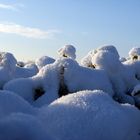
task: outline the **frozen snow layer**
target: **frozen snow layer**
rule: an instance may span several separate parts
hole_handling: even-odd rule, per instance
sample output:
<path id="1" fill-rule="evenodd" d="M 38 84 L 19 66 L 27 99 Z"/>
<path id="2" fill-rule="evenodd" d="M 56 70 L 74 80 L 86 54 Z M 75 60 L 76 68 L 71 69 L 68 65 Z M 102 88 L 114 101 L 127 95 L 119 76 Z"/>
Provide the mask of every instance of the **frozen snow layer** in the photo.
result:
<path id="1" fill-rule="evenodd" d="M 74 46 L 72 45 L 65 45 L 65 46 L 58 50 L 58 54 L 63 57 L 68 57 L 69 58 L 76 59 L 76 53 L 75 55 L 76 51 L 76 50 Z"/>
<path id="2" fill-rule="evenodd" d="M 140 48 L 136 47 L 132 48 L 129 52 L 129 57 L 133 60 L 139 60 L 140 54 Z"/>
<path id="3" fill-rule="evenodd" d="M 50 64 L 56 61 L 55 60 L 55 59 L 52 58 L 48 56 L 43 56 L 41 57 L 35 61 L 35 63 L 38 67 L 40 69 L 45 66 L 45 65 Z"/>
<path id="4" fill-rule="evenodd" d="M 95 90 L 97 91 L 84 91 L 68 95 L 60 98 L 49 105 L 48 107 L 46 106 L 40 109 L 40 117 L 46 127 L 47 131 L 48 129 L 48 134 L 55 140 L 94 140 L 125 140 L 123 139 L 130 140 L 139 140 L 140 138 L 140 112 L 134 107 L 130 105 L 126 104 L 122 105 L 112 100 L 112 98 L 103 92 L 99 91 Z"/>

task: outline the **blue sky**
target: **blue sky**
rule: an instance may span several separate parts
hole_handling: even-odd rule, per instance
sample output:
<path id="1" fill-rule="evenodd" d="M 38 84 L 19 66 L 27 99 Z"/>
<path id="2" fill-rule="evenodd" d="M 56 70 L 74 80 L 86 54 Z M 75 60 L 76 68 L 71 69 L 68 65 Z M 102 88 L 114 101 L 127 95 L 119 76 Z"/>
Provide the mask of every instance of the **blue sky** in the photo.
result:
<path id="1" fill-rule="evenodd" d="M 119 52 L 121 56 L 127 56 L 129 50 L 133 47 L 140 47 L 140 0 L 35 0 L 0 0 L 0 51 L 7 51 L 11 52 L 15 55 L 17 59 L 22 60 L 35 59 L 41 56 L 46 55 L 51 56 L 57 58 L 57 50 L 61 47 L 66 44 L 72 44 L 76 47 L 77 51 L 77 56 L 79 60 L 82 57 L 87 54 L 87 52 L 100 46 L 106 44 L 111 44 L 115 45 Z"/>

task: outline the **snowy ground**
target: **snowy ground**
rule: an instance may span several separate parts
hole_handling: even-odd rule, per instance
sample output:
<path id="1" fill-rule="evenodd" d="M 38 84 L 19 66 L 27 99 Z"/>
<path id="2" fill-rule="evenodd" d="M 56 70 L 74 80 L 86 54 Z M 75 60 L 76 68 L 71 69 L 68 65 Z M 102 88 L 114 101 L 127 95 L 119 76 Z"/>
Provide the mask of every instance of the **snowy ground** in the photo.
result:
<path id="1" fill-rule="evenodd" d="M 59 58 L 55 59 L 49 56 L 44 56 L 32 62 L 25 62 L 17 61 L 13 54 L 6 52 L 0 52 L 0 129 L 0 140 L 94 140 L 140 140 L 140 64 L 140 48 L 133 48 L 130 50 L 128 58 L 120 58 L 119 53 L 113 45 L 102 46 L 96 49 L 92 50 L 79 62 L 76 61 L 76 50 L 74 46 L 70 45 L 67 45 L 58 50 Z"/>

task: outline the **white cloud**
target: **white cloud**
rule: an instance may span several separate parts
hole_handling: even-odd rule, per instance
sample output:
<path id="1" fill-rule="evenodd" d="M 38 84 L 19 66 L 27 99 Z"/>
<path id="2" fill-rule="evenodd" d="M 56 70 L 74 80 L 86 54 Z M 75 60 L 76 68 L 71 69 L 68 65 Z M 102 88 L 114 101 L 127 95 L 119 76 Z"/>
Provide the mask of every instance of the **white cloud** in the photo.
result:
<path id="1" fill-rule="evenodd" d="M 0 31 L 1 33 L 14 34 L 30 38 L 41 39 L 49 39 L 53 37 L 56 33 L 60 33 L 60 31 L 58 30 L 49 30 L 45 31 L 38 28 L 36 28 L 28 27 L 12 23 L 7 23 L 9 24 L 0 24 Z"/>
<path id="2" fill-rule="evenodd" d="M 12 10 L 16 11 L 20 10 L 18 9 L 25 6 L 22 4 L 4 4 L 0 3 L 0 9 Z"/>
<path id="3" fill-rule="evenodd" d="M 4 4 L 0 4 L 0 8 L 2 9 L 15 10 L 16 10 L 16 7 L 12 5 Z"/>

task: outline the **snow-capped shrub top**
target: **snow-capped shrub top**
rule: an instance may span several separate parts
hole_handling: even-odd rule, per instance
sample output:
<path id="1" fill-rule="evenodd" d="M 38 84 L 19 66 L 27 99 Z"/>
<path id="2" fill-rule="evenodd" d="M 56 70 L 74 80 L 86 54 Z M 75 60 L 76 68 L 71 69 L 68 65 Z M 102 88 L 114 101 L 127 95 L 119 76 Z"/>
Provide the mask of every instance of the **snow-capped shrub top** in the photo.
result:
<path id="1" fill-rule="evenodd" d="M 10 68 L 10 70 L 13 70 L 15 67 L 17 63 L 17 61 L 13 55 L 13 54 L 6 52 L 0 52 L 0 66 Z"/>
<path id="2" fill-rule="evenodd" d="M 76 59 L 76 53 L 75 55 L 76 51 L 76 50 L 74 46 L 72 45 L 65 45 L 65 46 L 58 50 L 58 54 L 63 57 L 68 57 L 74 59 Z"/>
<path id="3" fill-rule="evenodd" d="M 92 58 L 95 53 L 97 53 L 97 51 L 95 50 L 90 51 L 83 59 L 82 57 L 81 64 L 82 66 L 94 68 L 94 66 L 92 64 Z"/>
<path id="4" fill-rule="evenodd" d="M 97 69 L 103 69 L 107 70 L 111 72 L 113 72 L 117 71 L 120 67 L 121 63 L 118 58 L 118 56 L 117 58 L 115 54 L 114 56 L 114 53 L 107 51 L 100 51 L 98 52 L 94 55 L 92 59 L 92 63 L 94 64 Z"/>
<path id="5" fill-rule="evenodd" d="M 136 47 L 138 48 L 135 47 L 133 48 L 129 51 L 129 57 L 133 59 L 136 59 L 137 61 L 138 57 L 139 55 L 140 57 L 140 48 Z"/>
<path id="6" fill-rule="evenodd" d="M 42 56 L 42 57 L 36 60 L 35 63 L 38 67 L 40 69 L 46 65 L 49 64 L 53 63 L 53 62 L 56 60 L 48 56 Z"/>
<path id="7" fill-rule="evenodd" d="M 97 53 L 99 51 L 108 51 L 116 55 L 116 57 L 120 58 L 118 57 L 120 57 L 118 52 L 115 46 L 111 45 L 105 45 L 100 47 L 97 49 Z"/>

